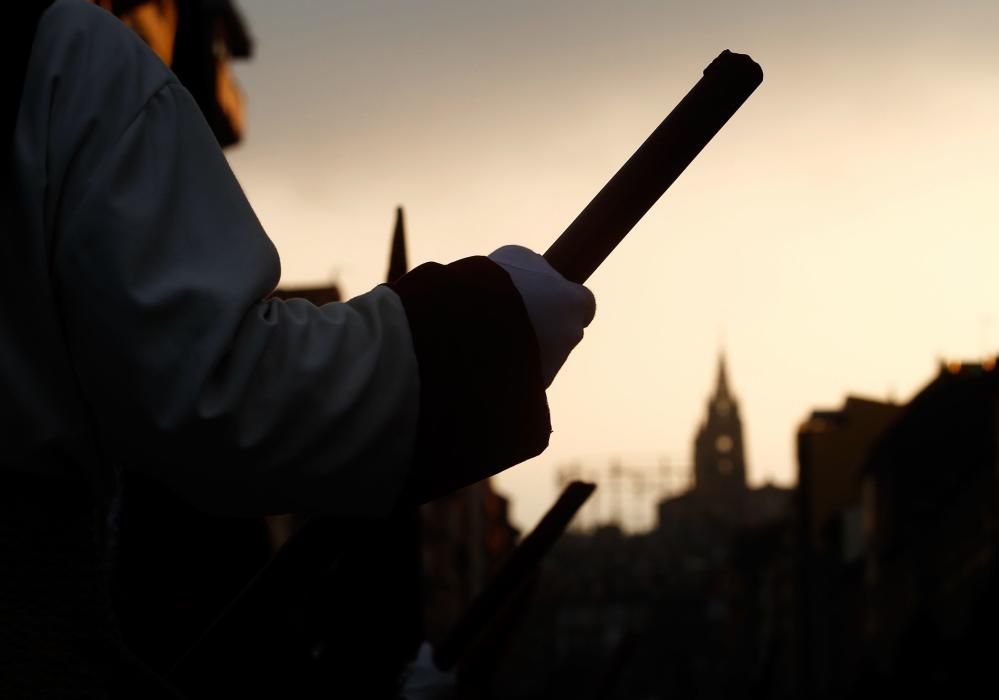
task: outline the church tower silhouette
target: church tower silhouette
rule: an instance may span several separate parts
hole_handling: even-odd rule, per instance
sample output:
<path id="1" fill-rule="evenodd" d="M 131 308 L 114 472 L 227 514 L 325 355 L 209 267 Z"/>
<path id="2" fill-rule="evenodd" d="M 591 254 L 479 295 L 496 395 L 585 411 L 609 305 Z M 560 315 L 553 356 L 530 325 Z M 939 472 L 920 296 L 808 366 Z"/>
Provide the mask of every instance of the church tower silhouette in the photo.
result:
<path id="1" fill-rule="evenodd" d="M 719 357 L 716 387 L 708 401 L 707 414 L 696 435 L 694 447 L 694 488 L 698 495 L 718 503 L 740 498 L 747 489 L 743 433 L 738 403 L 729 386 L 725 356 L 722 352 Z"/>

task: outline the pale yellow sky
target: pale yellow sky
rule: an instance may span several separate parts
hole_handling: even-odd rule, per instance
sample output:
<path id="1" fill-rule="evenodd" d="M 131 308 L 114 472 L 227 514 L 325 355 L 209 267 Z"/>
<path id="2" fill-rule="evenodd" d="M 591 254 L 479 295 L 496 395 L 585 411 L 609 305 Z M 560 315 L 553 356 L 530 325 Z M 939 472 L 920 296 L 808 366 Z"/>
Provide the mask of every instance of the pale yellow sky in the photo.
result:
<path id="1" fill-rule="evenodd" d="M 847 393 L 906 399 L 933 376 L 938 357 L 977 358 L 999 344 L 999 216 L 994 197 L 999 169 L 999 2 L 816 2 L 510 1 L 239 1 L 257 43 L 255 59 L 237 71 L 250 103 L 248 140 L 229 157 L 260 218 L 281 252 L 286 283 L 325 283 L 335 274 L 348 294 L 364 293 L 384 276 L 394 206 L 406 206 L 411 262 L 448 261 L 515 242 L 543 251 L 695 82 L 706 64 L 724 48 L 751 54 L 765 68 L 764 84 L 589 282 L 598 300 L 597 318 L 549 393 L 555 431 L 548 453 L 501 476 L 498 485 L 512 496 L 517 523 L 528 527 L 554 498 L 553 471 L 566 460 L 664 454 L 686 464 L 724 337 L 733 385 L 742 402 L 752 482 L 794 480 L 794 428 L 813 408 L 839 405 Z"/>

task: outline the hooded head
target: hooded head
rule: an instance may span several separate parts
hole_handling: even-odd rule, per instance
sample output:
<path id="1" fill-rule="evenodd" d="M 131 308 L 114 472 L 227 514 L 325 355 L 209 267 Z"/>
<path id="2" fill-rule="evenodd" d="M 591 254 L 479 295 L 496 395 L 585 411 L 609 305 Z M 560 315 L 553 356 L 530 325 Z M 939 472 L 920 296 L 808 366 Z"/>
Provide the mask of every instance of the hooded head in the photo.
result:
<path id="1" fill-rule="evenodd" d="M 244 129 L 244 97 L 229 67 L 230 59 L 245 59 L 251 55 L 251 42 L 242 19 L 231 0 L 90 0 L 119 17 L 123 23 L 137 33 L 175 74 L 195 99 L 221 145 L 226 147 L 240 142 Z"/>

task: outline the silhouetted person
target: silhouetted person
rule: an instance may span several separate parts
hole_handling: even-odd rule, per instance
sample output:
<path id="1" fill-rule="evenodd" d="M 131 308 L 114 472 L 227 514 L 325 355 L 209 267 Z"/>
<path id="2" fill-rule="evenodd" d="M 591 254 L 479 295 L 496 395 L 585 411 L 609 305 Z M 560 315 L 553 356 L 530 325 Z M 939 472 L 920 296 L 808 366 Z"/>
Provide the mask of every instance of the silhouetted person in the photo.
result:
<path id="1" fill-rule="evenodd" d="M 22 97 L 5 117 L 9 135 L 0 239 L 0 373 L 4 438 L 0 454 L 0 693 L 1 697 L 170 697 L 172 692 L 134 661 L 122 643 L 109 605 L 101 551 L 108 497 L 119 471 L 142 470 L 206 512 L 251 515 L 294 511 L 377 517 L 483 478 L 542 452 L 551 433 L 545 391 L 594 314 L 592 294 L 565 280 L 535 254 L 517 246 L 446 265 L 429 264 L 345 303 L 317 307 L 305 301 L 264 300 L 279 281 L 279 261 L 192 98 L 143 42 L 108 13 L 82 0 L 57 0 L 53 3 L 17 3 L 28 19 L 12 19 L 5 30 L 24 48 L 24 62 L 5 64 L 5 87 Z M 32 43 L 33 9 L 40 13 Z"/>

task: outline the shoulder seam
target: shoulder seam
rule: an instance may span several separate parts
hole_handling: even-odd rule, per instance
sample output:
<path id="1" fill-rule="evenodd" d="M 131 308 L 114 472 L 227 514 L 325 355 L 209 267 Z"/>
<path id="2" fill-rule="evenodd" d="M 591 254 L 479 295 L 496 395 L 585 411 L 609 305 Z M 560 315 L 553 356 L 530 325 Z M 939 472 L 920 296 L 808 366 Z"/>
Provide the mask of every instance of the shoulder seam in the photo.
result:
<path id="1" fill-rule="evenodd" d="M 148 106 L 150 102 L 171 86 L 180 86 L 174 75 L 168 74 L 160 84 L 158 84 L 140 104 L 136 109 L 134 114 L 127 120 L 119 132 L 119 137 L 129 131 Z"/>

